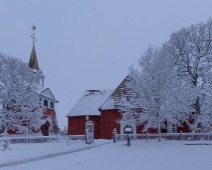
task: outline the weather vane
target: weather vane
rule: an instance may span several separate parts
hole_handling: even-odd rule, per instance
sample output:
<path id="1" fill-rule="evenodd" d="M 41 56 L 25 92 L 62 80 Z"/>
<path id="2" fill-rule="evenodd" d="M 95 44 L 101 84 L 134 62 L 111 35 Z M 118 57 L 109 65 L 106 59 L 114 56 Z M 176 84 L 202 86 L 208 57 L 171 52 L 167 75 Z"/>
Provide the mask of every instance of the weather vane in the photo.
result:
<path id="1" fill-rule="evenodd" d="M 36 43 L 34 42 L 38 40 L 36 38 L 35 40 L 35 36 L 34 32 L 36 28 L 37 27 L 33 25 L 32 27 L 33 31 L 33 34 L 31 36 L 33 41 L 33 45 Z"/>

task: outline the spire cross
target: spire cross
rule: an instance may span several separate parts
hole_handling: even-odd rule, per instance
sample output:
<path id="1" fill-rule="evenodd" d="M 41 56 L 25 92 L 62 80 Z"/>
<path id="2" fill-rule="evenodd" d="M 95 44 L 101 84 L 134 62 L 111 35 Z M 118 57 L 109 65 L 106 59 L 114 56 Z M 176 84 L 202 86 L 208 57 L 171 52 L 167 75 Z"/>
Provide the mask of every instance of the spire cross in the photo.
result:
<path id="1" fill-rule="evenodd" d="M 34 30 L 35 32 L 36 26 L 33 25 L 32 28 L 33 30 L 33 34 L 31 36 L 33 41 L 33 45 L 36 43 L 34 42 L 38 40 L 35 38 Z"/>

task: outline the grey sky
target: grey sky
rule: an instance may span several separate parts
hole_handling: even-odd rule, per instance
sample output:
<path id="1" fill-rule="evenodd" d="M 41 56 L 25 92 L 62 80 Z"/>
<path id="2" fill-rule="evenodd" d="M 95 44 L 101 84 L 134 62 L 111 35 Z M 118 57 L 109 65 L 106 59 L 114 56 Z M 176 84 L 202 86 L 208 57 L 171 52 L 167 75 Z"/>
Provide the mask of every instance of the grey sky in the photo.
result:
<path id="1" fill-rule="evenodd" d="M 212 17 L 212 0 L 118 0 L 98 0 L 94 1 L 90 0 L 77 0 L 73 1 L 69 0 L 33 0 L 20 0 L 16 1 L 8 0 L 0 0 L 0 9 L 1 13 L 0 18 L 1 25 L 0 30 L 0 52 L 13 55 L 21 59 L 27 63 L 32 49 L 31 28 L 33 24 L 37 27 L 35 32 L 37 40 L 35 45 L 40 68 L 46 77 L 45 86 L 50 88 L 56 97 L 60 102 L 56 107 L 57 115 L 60 127 L 63 128 L 67 123 L 66 115 L 87 89 L 115 89 L 127 74 L 129 65 L 136 64 L 136 59 L 141 56 L 149 44 L 159 46 L 167 40 L 171 32 L 176 31 L 193 23 L 205 22 L 210 17 Z"/>

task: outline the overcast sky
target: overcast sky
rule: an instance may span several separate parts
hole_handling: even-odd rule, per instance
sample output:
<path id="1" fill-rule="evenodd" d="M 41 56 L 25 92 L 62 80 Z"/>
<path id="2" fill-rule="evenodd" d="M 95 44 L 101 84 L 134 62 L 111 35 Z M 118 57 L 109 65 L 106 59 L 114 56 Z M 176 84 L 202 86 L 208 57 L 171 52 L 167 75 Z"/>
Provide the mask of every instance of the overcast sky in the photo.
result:
<path id="1" fill-rule="evenodd" d="M 128 73 L 128 67 L 132 64 L 136 64 L 136 59 L 140 57 L 148 45 L 154 45 L 158 47 L 168 40 L 170 33 L 176 31 L 193 23 L 206 22 L 209 17 L 212 17 L 212 0 L 103 0 L 56 0 L 20 0 L 16 1 L 8 0 L 0 0 L 0 20 L 1 24 L 0 29 L 0 52 L 14 56 L 28 63 L 32 47 L 32 41 L 31 36 L 33 23 L 37 28 L 35 32 L 37 40 L 35 45 L 40 69 L 41 69 L 46 77 L 45 86 L 49 87 L 60 103 L 56 105 L 57 117 L 59 122 L 59 126 L 63 129 L 67 122 L 66 116 L 86 90 L 99 89 L 115 89 Z"/>

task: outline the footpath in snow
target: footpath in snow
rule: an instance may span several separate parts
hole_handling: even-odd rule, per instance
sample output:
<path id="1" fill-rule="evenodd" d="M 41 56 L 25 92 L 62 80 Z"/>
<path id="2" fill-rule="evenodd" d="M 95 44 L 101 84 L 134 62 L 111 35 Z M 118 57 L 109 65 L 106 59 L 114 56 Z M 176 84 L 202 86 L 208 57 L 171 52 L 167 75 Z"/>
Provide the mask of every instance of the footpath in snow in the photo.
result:
<path id="1" fill-rule="evenodd" d="M 58 144 L 57 141 L 46 142 L 40 143 L 32 143 L 26 144 L 28 143 L 11 144 L 10 146 L 12 150 L 10 150 L 0 151 L 0 168 L 3 167 L 12 166 L 14 165 L 26 163 L 43 159 L 50 158 L 63 155 L 81 151 L 96 147 L 104 144 L 111 143 L 111 141 L 107 140 L 95 140 L 95 142 L 89 145 L 87 143 L 86 145 L 84 140 L 69 140 L 68 147 L 64 140 L 60 140 Z"/>
<path id="2" fill-rule="evenodd" d="M 82 169 L 91 170 L 159 170 L 211 170 L 212 146 L 212 141 L 164 141 L 160 142 L 154 141 L 149 141 L 149 142 L 138 140 L 132 140 L 130 148 L 126 146 L 126 141 L 119 141 L 116 143 L 112 143 L 110 140 L 110 143 L 89 149 L 80 151 L 51 158 L 44 159 L 27 163 L 6 167 L 0 168 L 4 170 L 44 170 L 48 169 L 55 170 L 84 170 Z M 33 154 L 38 155 L 45 150 L 41 151 L 38 144 L 33 144 L 30 146 L 34 145 L 34 149 L 31 147 L 29 148 L 29 152 Z M 86 145 L 80 141 L 73 141 L 73 148 L 78 145 L 78 149 L 82 146 Z M 98 145 L 109 142 L 105 140 L 98 140 L 93 144 L 89 145 L 91 146 Z M 11 151 L 7 150 L 6 152 L 1 152 L 1 158 Z M 48 151 L 46 150 L 45 154 L 56 148 L 53 148 Z M 13 146 L 14 153 L 17 154 L 15 150 L 15 146 Z M 50 148 L 57 145 L 52 145 L 46 148 Z M 47 145 L 45 144 L 39 144 L 42 145 Z M 26 154 L 30 155 L 29 153 Z"/>

